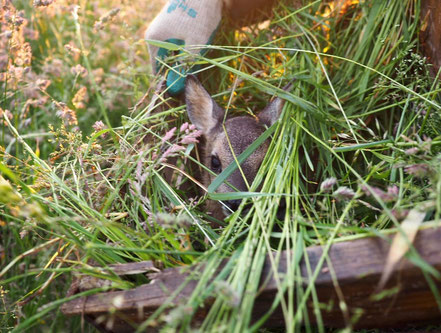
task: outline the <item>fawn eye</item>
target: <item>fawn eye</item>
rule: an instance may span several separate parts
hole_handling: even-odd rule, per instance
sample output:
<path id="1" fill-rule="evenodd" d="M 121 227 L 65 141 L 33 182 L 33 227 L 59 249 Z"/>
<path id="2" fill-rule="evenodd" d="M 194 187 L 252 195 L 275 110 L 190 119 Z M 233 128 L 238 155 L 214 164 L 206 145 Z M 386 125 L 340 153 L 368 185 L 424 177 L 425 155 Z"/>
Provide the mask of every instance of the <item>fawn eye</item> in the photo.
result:
<path id="1" fill-rule="evenodd" d="M 211 165 L 210 169 L 213 171 L 218 173 L 222 171 L 221 164 L 221 163 L 219 159 L 216 155 L 212 155 L 211 158 Z"/>

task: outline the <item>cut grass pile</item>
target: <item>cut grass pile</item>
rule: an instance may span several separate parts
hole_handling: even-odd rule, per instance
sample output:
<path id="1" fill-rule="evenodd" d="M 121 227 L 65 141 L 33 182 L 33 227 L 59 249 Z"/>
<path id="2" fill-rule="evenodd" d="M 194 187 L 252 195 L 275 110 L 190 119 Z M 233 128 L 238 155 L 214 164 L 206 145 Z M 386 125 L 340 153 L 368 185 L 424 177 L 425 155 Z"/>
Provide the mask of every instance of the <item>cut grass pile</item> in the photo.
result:
<path id="1" fill-rule="evenodd" d="M 215 187 L 228 176 L 225 170 L 207 190 L 209 195 L 198 195 L 197 176 L 189 166 L 194 159 L 194 130 L 189 127 L 185 106 L 160 91 L 148 70 L 146 47 L 135 31 L 144 29 L 144 20 L 157 5 L 141 2 L 127 5 L 101 1 L 79 1 L 79 8 L 61 1 L 44 6 L 6 2 L 0 17 L 0 116 L 0 223 L 2 230 L 0 282 L 0 328 L 20 332 L 24 330 L 75 331 L 83 325 L 78 317 L 66 319 L 59 310 L 73 277 L 82 274 L 108 279 L 112 288 L 125 289 L 149 282 L 148 278 L 126 281 L 105 269 L 110 264 L 154 259 L 165 267 L 179 266 L 204 261 L 206 269 L 199 275 L 199 283 L 189 301 L 168 314 L 158 311 L 143 326 L 162 324 L 171 331 L 190 329 L 192 316 L 208 297 L 217 296 L 200 329 L 205 332 L 241 332 L 258 330 L 268 317 L 252 324 L 251 315 L 265 257 L 269 255 L 276 268 L 281 250 L 292 250 L 287 276 L 277 276 L 279 295 L 268 310 L 269 315 L 279 304 L 286 319 L 286 331 L 325 331 L 313 283 L 321 267 L 312 272 L 309 285 L 294 284 L 299 276 L 299 263 L 309 245 L 324 245 L 323 263 L 332 242 L 382 234 L 385 228 L 398 228 L 411 209 L 423 212 L 426 223 L 439 221 L 441 212 L 440 115 L 439 81 L 430 77 L 426 60 L 419 52 L 419 0 L 339 2 L 305 1 L 302 8 L 280 3 L 271 20 L 242 30 L 222 29 L 208 53 L 196 59 L 180 54 L 184 65 L 198 62 L 203 83 L 230 115 L 244 113 L 257 114 L 275 93 L 287 100 L 281 120 L 264 133 L 271 138 L 270 149 L 248 193 L 215 194 Z M 244 198 L 242 206 L 216 228 L 203 208 L 206 198 L 227 200 Z M 234 255 L 236 264 L 224 268 L 214 282 L 211 277 L 223 258 Z M 305 305 L 313 304 L 317 326 L 313 328 Z M 280 88 L 293 77 L 297 79 L 292 90 L 284 93 Z M 413 258 L 429 276 L 440 278 L 417 259 Z M 84 292 L 90 294 L 111 288 L 107 286 Z M 252 203 L 250 211 L 241 213 L 245 204 Z M 348 317 L 347 330 L 355 324 Z M 346 308 L 343 299 L 339 305 L 344 313 Z"/>

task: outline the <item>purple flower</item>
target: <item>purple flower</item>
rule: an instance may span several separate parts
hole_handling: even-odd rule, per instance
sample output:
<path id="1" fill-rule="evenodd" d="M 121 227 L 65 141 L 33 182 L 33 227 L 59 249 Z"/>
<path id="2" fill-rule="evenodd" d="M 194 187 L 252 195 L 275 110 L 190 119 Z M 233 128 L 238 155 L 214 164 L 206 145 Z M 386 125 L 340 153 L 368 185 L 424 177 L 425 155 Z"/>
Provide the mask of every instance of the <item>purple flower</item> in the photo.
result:
<path id="1" fill-rule="evenodd" d="M 410 148 L 406 150 L 405 149 L 405 154 L 408 155 L 415 155 L 419 150 L 419 148 L 415 147 L 411 148 Z"/>
<path id="2" fill-rule="evenodd" d="M 417 177 L 422 178 L 430 174 L 432 170 L 431 169 L 429 166 L 430 165 L 419 163 L 421 164 L 415 164 L 408 166 L 404 168 L 406 173 L 413 175 Z"/>
<path id="3" fill-rule="evenodd" d="M 395 185 L 391 185 L 393 186 L 388 186 L 387 191 L 388 194 L 393 196 L 398 197 L 399 192 L 399 188 Z"/>
<path id="4" fill-rule="evenodd" d="M 101 121 L 96 121 L 92 126 L 95 131 L 98 132 L 106 128 L 105 124 Z"/>
<path id="5" fill-rule="evenodd" d="M 77 117 L 75 111 L 69 108 L 65 103 L 61 102 L 54 102 L 54 103 L 58 109 L 56 113 L 57 116 L 61 118 L 64 122 L 65 124 L 70 125 L 78 125 Z"/>
<path id="6" fill-rule="evenodd" d="M 341 187 L 339 187 L 333 194 L 337 201 L 339 201 L 350 200 L 354 198 L 355 194 L 355 192 L 351 189 L 347 187 L 343 186 Z"/>
<path id="7" fill-rule="evenodd" d="M 386 202 L 391 202 L 395 201 L 398 197 L 399 191 L 398 187 L 395 185 L 393 185 L 388 187 L 387 192 L 386 192 L 381 189 L 380 188 L 371 186 L 371 187 L 362 186 L 362 189 L 367 196 L 376 195 L 381 201 Z"/>
<path id="8" fill-rule="evenodd" d="M 321 191 L 327 193 L 325 192 L 330 192 L 333 186 L 337 184 L 337 179 L 333 177 L 331 177 L 326 179 L 321 183 L 320 188 Z"/>
<path id="9" fill-rule="evenodd" d="M 173 136 L 176 130 L 176 127 L 173 128 L 167 132 L 166 133 L 162 139 L 161 138 L 162 143 L 164 143 L 170 140 Z"/>
<path id="10" fill-rule="evenodd" d="M 182 124 L 180 128 L 180 132 L 183 132 L 188 129 L 189 125 L 189 124 L 190 123 L 186 122 Z"/>
<path id="11" fill-rule="evenodd" d="M 197 130 L 191 132 L 181 139 L 180 143 L 183 144 L 197 143 L 200 142 L 196 139 L 203 134 L 202 133 L 202 132 Z"/>
<path id="12" fill-rule="evenodd" d="M 159 162 L 161 163 L 166 161 L 167 158 L 172 155 L 180 151 L 186 150 L 185 149 L 185 147 L 174 144 L 168 148 L 164 153 L 161 158 Z"/>
<path id="13" fill-rule="evenodd" d="M 399 221 L 404 220 L 407 216 L 409 212 L 409 210 L 405 209 L 393 209 L 391 212 L 394 217 Z"/>

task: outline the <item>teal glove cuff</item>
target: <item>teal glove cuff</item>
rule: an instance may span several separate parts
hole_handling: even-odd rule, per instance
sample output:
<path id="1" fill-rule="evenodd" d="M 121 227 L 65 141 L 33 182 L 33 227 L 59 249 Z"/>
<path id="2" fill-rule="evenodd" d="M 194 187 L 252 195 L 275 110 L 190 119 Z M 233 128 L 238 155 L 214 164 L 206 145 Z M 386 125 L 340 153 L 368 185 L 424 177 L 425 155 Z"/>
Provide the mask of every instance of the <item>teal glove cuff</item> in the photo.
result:
<path id="1" fill-rule="evenodd" d="M 166 79 L 166 85 L 168 89 L 169 94 L 173 96 L 178 95 L 184 91 L 185 85 L 185 78 L 186 74 L 183 66 L 177 63 L 172 64 L 172 68 L 168 71 Z M 159 59 L 164 59 L 168 57 L 173 51 L 160 47 L 158 51 L 157 55 Z M 170 38 L 164 41 L 171 43 L 181 46 L 185 45 L 185 41 L 181 39 Z M 162 66 L 161 62 L 158 59 L 156 62 L 156 71 L 159 72 Z"/>
<path id="2" fill-rule="evenodd" d="M 168 89 L 169 94 L 173 96 L 177 96 L 183 92 L 185 88 L 185 83 L 187 74 L 191 74 L 199 69 L 200 65 L 193 65 L 190 69 L 186 71 L 183 66 L 176 62 L 170 66 L 173 68 L 168 71 L 166 79 L 166 85 Z M 161 47 L 158 51 L 157 55 L 158 59 L 164 60 L 166 58 L 176 51 L 172 51 L 168 49 Z M 164 41 L 170 43 L 180 46 L 185 46 L 185 41 L 181 39 L 171 38 Z M 208 40 L 206 44 L 211 44 L 218 29 L 218 27 L 211 35 Z M 163 64 L 157 59 L 155 68 L 156 72 L 159 72 Z M 202 55 L 206 53 L 209 50 L 205 48 L 199 53 Z M 176 54 L 178 55 L 183 52 L 180 51 Z"/>
<path id="3" fill-rule="evenodd" d="M 184 91 L 185 87 L 186 76 L 189 72 L 186 73 L 183 67 L 178 65 L 168 72 L 166 79 L 166 85 L 168 89 L 168 93 L 173 96 L 176 96 L 180 94 Z"/>

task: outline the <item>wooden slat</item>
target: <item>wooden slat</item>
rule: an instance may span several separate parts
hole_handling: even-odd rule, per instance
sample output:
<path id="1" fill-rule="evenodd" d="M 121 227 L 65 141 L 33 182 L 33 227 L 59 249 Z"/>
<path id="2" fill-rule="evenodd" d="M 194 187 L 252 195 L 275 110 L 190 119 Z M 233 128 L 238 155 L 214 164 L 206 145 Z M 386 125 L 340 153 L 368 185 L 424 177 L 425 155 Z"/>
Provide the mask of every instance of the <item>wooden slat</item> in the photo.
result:
<path id="1" fill-rule="evenodd" d="M 349 318 L 358 311 L 363 312 L 355 327 L 366 328 L 403 327 L 406 323 L 419 324 L 429 322 L 441 322 L 441 313 L 434 296 L 419 268 L 413 265 L 409 260 L 405 259 L 396 267 L 386 288 L 398 287 L 399 292 L 377 301 L 371 298 L 380 279 L 390 246 L 391 241 L 376 237 L 362 239 L 334 244 L 329 251 L 329 259 L 320 271 L 315 283 L 316 291 L 320 302 L 326 305 L 327 310 L 321 313 L 325 325 L 329 327 L 342 327 L 346 325 L 332 279 L 329 264 L 331 263 L 349 311 Z M 171 268 L 159 273 L 152 284 L 143 285 L 132 290 L 111 292 L 90 296 L 84 299 L 77 299 L 63 305 L 62 310 L 65 314 L 72 315 L 85 314 L 94 318 L 108 312 L 111 307 L 118 308 L 121 318 L 133 323 L 142 322 L 169 298 L 170 294 L 176 290 L 188 276 L 178 268 Z M 441 228 L 430 228 L 419 232 L 413 243 L 421 258 L 441 273 Z M 256 299 L 254 317 L 258 318 L 265 313 L 270 306 L 277 292 L 277 284 L 273 278 L 270 264 L 268 259 L 264 267 L 262 278 L 267 283 L 261 286 L 263 293 Z M 323 250 L 319 245 L 306 249 L 312 271 L 316 268 Z M 284 327 L 283 311 L 276 309 L 267 323 L 267 327 Z M 190 281 L 175 301 L 186 299 L 193 291 L 198 281 Z M 288 268 L 287 257 L 288 253 L 283 252 L 278 269 L 280 275 L 286 273 Z M 114 332 L 130 331 L 130 325 L 121 321 L 121 326 L 114 326 Z M 301 264 L 302 277 L 306 282 L 309 278 L 304 260 Z M 435 279 L 436 287 L 441 288 L 441 281 Z M 201 312 L 197 315 L 201 320 L 205 314 Z M 312 313 L 309 320 L 315 321 Z"/>
<path id="2" fill-rule="evenodd" d="M 142 262 L 138 262 L 119 264 L 109 265 L 109 268 L 117 275 L 131 275 L 144 273 L 149 272 L 158 272 L 159 270 L 157 269 L 152 261 L 144 261 Z"/>
<path id="3" fill-rule="evenodd" d="M 422 0 L 421 7 L 421 14 L 422 30 L 420 35 L 423 52 L 427 56 L 429 61 L 434 65 L 433 73 L 436 74 L 441 65 L 441 0 Z"/>
<path id="4" fill-rule="evenodd" d="M 385 288 L 388 289 L 399 286 L 399 292 L 379 301 L 373 301 L 371 297 L 375 291 L 383 271 L 390 246 L 389 242 L 377 237 L 373 237 L 349 242 L 335 243 L 329 253 L 329 261 L 333 268 L 346 303 L 349 309 L 350 317 L 360 308 L 364 313 L 357 323 L 355 327 L 366 328 L 401 327 L 406 323 L 418 324 L 438 319 L 441 324 L 441 312 L 431 291 L 420 269 L 405 258 L 394 271 L 393 276 Z M 332 280 L 329 266 L 325 262 L 315 284 L 319 301 L 325 304 L 334 304 L 329 311 L 323 311 L 322 315 L 326 326 L 337 327 L 344 327 L 345 323 L 339 305 L 339 301 Z M 421 230 L 415 240 L 414 245 L 422 259 L 441 273 L 441 228 Z M 314 270 L 322 253 L 322 247 L 310 247 L 307 251 L 312 271 Z M 270 300 L 276 291 L 276 281 L 272 280 L 265 288 L 265 292 L 261 299 Z M 280 311 L 276 311 L 269 323 L 281 323 L 283 319 Z M 302 277 L 308 277 L 307 271 L 303 262 L 302 266 Z M 280 264 L 279 273 L 286 273 L 286 265 Z M 270 268 L 268 262 L 265 266 L 268 275 Z M 441 281 L 436 281 L 438 288 L 441 288 Z M 287 257 L 284 253 L 281 262 Z M 258 304 L 265 304 L 258 299 Z"/>

